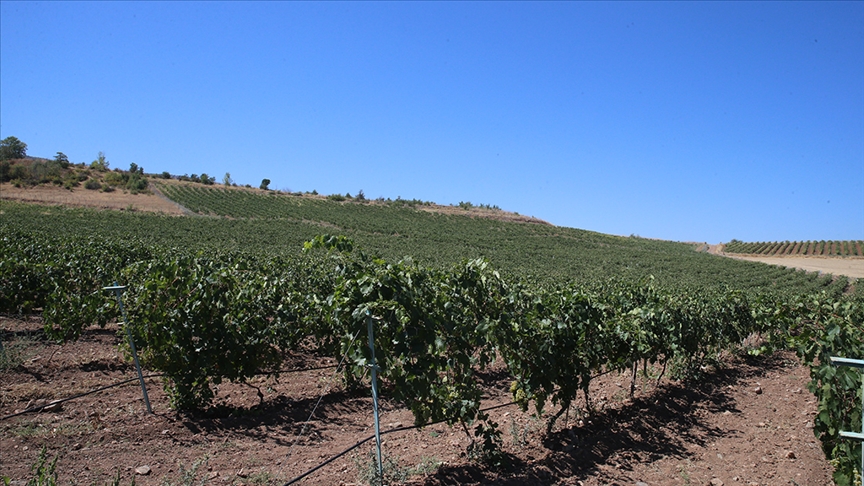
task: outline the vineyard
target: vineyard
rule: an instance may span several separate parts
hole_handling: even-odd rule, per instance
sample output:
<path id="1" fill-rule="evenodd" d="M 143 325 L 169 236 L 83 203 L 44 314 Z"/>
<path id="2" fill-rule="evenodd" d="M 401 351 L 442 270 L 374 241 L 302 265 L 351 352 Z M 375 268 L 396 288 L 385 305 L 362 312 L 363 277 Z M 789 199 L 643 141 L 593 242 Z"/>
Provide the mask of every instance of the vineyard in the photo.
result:
<path id="1" fill-rule="evenodd" d="M 835 241 L 777 242 L 757 242 L 745 243 L 737 240 L 733 240 L 725 246 L 724 252 L 738 254 L 746 254 L 772 256 L 821 256 L 844 257 L 864 257 L 864 241 L 859 240 Z"/>
<path id="2" fill-rule="evenodd" d="M 861 430 L 860 373 L 827 366 L 829 356 L 864 359 L 864 288 L 855 281 L 716 257 L 682 244 L 610 236 L 578 230 L 427 213 L 409 207 L 379 206 L 211 188 L 163 185 L 160 190 L 190 210 L 209 217 L 178 217 L 30 206 L 3 202 L 0 226 L 0 312 L 21 315 L 41 313 L 45 336 L 57 342 L 74 343 L 89 327 L 107 325 L 120 317 L 115 302 L 101 288 L 116 282 L 129 287 L 125 297 L 132 333 L 146 368 L 164 373 L 164 389 L 175 409 L 194 414 L 211 409 L 220 382 L 247 383 L 262 372 L 279 372 L 288 357 L 303 353 L 348 363 L 340 372 L 348 389 L 368 387 L 369 349 L 358 335 L 374 322 L 376 352 L 386 395 L 410 409 L 416 425 L 443 422 L 471 432 L 466 454 L 486 464 L 503 466 L 501 427 L 481 408 L 483 376 L 494 371 L 504 373 L 514 402 L 544 419 L 546 436 L 570 413 L 590 417 L 599 398 L 592 394 L 592 382 L 605 373 L 630 373 L 632 397 L 638 372 L 698 381 L 725 353 L 767 354 L 792 349 L 811 370 L 810 390 L 820 402 L 813 428 L 835 470 L 836 484 L 849 484 L 859 473 L 860 449 L 839 438 L 839 430 Z"/>

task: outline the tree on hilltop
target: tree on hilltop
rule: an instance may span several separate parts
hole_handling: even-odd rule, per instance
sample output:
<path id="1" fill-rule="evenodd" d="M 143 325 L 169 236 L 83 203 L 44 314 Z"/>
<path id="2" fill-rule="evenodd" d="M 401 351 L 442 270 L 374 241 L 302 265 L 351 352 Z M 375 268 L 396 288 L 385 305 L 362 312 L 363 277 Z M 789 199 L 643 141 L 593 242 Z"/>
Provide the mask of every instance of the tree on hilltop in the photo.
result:
<path id="1" fill-rule="evenodd" d="M 0 160 L 21 159 L 26 157 L 26 153 L 27 145 L 14 136 L 10 136 L 0 141 Z"/>
<path id="2" fill-rule="evenodd" d="M 93 161 L 90 166 L 92 169 L 101 171 L 103 172 L 108 170 L 110 163 L 108 162 L 104 153 L 100 151 L 96 160 Z"/>

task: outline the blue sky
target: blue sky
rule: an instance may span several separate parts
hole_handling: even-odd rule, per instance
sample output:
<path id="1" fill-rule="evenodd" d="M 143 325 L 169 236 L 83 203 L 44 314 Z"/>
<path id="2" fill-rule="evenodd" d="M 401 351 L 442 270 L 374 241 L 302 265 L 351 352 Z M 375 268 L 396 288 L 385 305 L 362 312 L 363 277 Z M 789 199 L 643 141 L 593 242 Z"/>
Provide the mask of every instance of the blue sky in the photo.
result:
<path id="1" fill-rule="evenodd" d="M 274 188 L 330 194 L 363 191 L 367 197 L 414 198 L 445 204 L 490 204 L 562 225 L 608 233 L 686 241 L 864 239 L 864 2 L 479 3 L 77 2 L 0 2 L 0 7 L 0 137 L 15 136 L 28 144 L 28 155 L 51 157 L 60 150 L 75 162 L 91 162 L 102 150 L 113 167 L 143 166 L 147 172 L 206 173 L 220 179 L 229 171 L 236 182 L 256 186 L 266 177 Z"/>

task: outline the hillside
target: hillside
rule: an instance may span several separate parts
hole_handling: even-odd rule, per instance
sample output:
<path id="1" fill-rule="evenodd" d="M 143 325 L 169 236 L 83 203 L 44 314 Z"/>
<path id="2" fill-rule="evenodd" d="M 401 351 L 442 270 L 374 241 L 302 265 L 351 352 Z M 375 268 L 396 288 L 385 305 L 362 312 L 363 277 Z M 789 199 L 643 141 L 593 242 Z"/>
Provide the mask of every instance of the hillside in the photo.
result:
<path id="1" fill-rule="evenodd" d="M 53 235 L 91 237 L 117 242 L 130 241 L 152 245 L 248 252 L 261 255 L 297 255 L 304 241 L 323 233 L 348 235 L 368 252 L 393 261 L 409 257 L 420 263 L 444 268 L 465 259 L 485 258 L 503 274 L 548 282 L 558 282 L 615 277 L 634 279 L 654 278 L 665 285 L 804 290 L 827 289 L 840 294 L 848 288 L 846 280 L 770 266 L 724 258 L 697 251 L 685 244 L 605 235 L 581 230 L 426 212 L 413 209 L 347 204 L 324 200 L 312 204 L 304 198 L 295 198 L 297 212 L 278 219 L 214 217 L 181 217 L 135 211 L 99 211 L 85 208 L 47 207 L 3 201 L 0 226 L 5 232 L 22 231 Z"/>
<path id="2" fill-rule="evenodd" d="M 387 437 L 387 453 L 408 462 L 414 484 L 566 484 L 571 479 L 590 484 L 649 482 L 655 484 L 792 481 L 826 485 L 831 470 L 812 434 L 820 425 L 816 402 L 805 392 L 808 371 L 789 352 L 751 358 L 743 350 L 762 352 L 757 332 L 787 325 L 770 317 L 791 311 L 819 322 L 822 311 L 850 330 L 849 350 L 860 350 L 855 332 L 862 287 L 850 280 L 722 257 L 705 251 L 706 246 L 610 235 L 489 216 L 470 207 L 430 210 L 428 203 L 280 193 L 171 181 L 151 181 L 150 193 L 116 190 L 105 197 L 162 198 L 181 213 L 143 211 L 132 205 L 117 211 L 10 201 L 0 185 L 1 300 L 25 317 L 0 316 L 2 337 L 17 357 L 0 376 L 0 415 L 9 419 L 0 430 L 0 447 L 13 452 L 11 475 L 22 479 L 38 448 L 47 443 L 51 454 L 61 454 L 63 480 L 74 475 L 99 483 L 119 466 L 124 485 L 133 476 L 143 485 L 157 484 L 209 461 L 206 478 L 241 484 L 281 484 L 355 442 L 369 431 L 369 398 L 342 382 L 324 385 L 345 344 L 359 361 L 365 345 L 351 338 L 361 306 L 374 305 L 385 319 L 375 337 L 389 364 L 383 367 L 386 429 L 400 429 L 439 388 L 448 405 L 496 407 L 490 418 L 503 426 L 508 471 L 454 451 L 469 450 L 472 438 L 455 427 L 434 426 Z M 129 377 L 133 368 L 119 356 L 120 328 L 96 329 L 91 324 L 119 319 L 100 288 L 115 278 L 128 286 L 126 306 L 149 371 L 169 372 L 163 393 L 153 386 L 154 417 L 144 415 L 133 386 L 65 404 L 60 414 L 16 415 L 39 399 L 54 400 Z M 516 408 L 512 400 L 534 382 L 553 393 L 574 393 L 572 416 L 558 405 L 559 429 L 543 434 L 544 419 Z M 174 412 L 175 388 L 186 372 L 201 374 L 208 391 L 210 374 L 218 396 L 212 407 L 193 414 Z M 350 257 L 323 252 L 301 255 L 302 243 L 324 233 L 346 235 L 359 247 Z M 330 485 L 363 476 L 363 455 L 339 461 L 312 482 Z M 403 364 L 433 366 L 426 376 L 435 386 L 417 386 L 408 400 L 394 380 Z M 58 330 L 79 340 L 61 346 L 28 339 Z M 325 399 L 308 437 L 303 437 L 310 408 L 321 396 Z M 282 381 L 270 377 L 268 363 L 290 365 Z M 591 401 L 586 381 L 583 400 L 575 377 L 591 377 Z M 385 258 L 355 265 L 357 253 Z M 411 354 L 391 355 L 409 338 Z M 458 262 L 486 257 L 491 267 Z M 475 358 L 499 356 L 487 369 Z M 397 318 L 408 320 L 411 332 L 402 332 Z M 394 263 L 405 257 L 428 267 Z M 409 385 L 425 371 L 406 374 Z M 172 350 L 166 362 L 158 349 Z M 644 377 L 635 380 L 640 361 Z"/>
<path id="3" fill-rule="evenodd" d="M 0 184 L 4 227 L 41 232 L 99 237 L 119 240 L 135 238 L 158 245 L 179 245 L 268 254 L 296 254 L 306 240 L 323 233 L 348 235 L 370 253 L 393 261 L 409 257 L 422 264 L 444 267 L 465 259 L 486 258 L 503 273 L 548 281 L 591 280 L 613 276 L 642 279 L 650 276 L 667 285 L 701 285 L 740 288 L 784 288 L 807 289 L 831 288 L 834 293 L 846 289 L 846 282 L 793 270 L 718 257 L 699 250 L 705 246 L 606 234 L 556 226 L 500 210 L 443 206 L 411 200 L 372 201 L 309 194 L 287 193 L 151 178 L 148 191 L 135 194 L 122 189 L 107 193 L 77 187 L 69 190 L 57 185 L 16 188 L 8 183 Z M 47 209 L 11 201 L 36 201 L 57 206 Z M 95 211 L 86 207 L 123 209 L 123 211 Z M 89 172 L 95 178 L 105 173 Z"/>

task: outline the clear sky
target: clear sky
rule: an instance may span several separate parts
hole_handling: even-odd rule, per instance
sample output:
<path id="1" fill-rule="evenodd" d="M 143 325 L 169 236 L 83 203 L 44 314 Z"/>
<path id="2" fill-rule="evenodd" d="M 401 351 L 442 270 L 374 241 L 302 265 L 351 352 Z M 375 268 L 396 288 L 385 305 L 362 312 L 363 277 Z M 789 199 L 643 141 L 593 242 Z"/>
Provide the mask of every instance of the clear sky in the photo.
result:
<path id="1" fill-rule="evenodd" d="M 143 166 L 146 172 L 206 173 L 221 181 L 227 171 L 237 183 L 257 186 L 264 177 L 272 180 L 271 188 L 386 197 L 428 200 L 443 204 L 491 204 L 557 224 L 607 233 L 687 241 L 864 239 L 864 2 L 612 2 L 608 3 L 382 2 L 365 3 L 233 2 L 1 2 L 0 7 L 0 137 L 15 136 L 28 144 L 28 155 L 50 157 L 61 150 L 74 162 L 89 162 L 102 150 L 113 167 Z"/>

